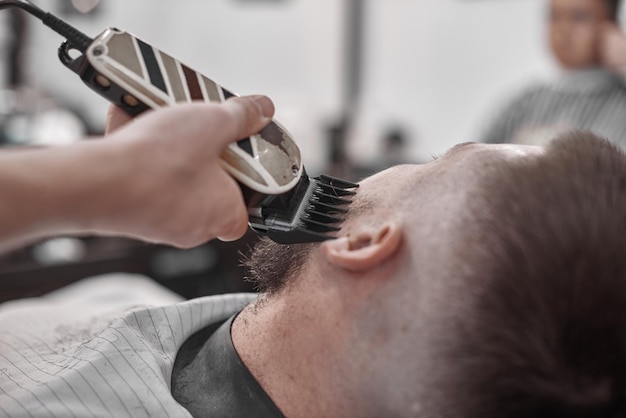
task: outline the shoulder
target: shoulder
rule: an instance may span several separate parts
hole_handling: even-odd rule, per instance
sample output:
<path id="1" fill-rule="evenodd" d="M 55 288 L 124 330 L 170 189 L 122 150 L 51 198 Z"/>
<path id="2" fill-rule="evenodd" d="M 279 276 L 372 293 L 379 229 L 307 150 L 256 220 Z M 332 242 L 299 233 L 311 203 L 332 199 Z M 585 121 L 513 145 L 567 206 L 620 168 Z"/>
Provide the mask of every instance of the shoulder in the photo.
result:
<path id="1" fill-rule="evenodd" d="M 533 81 L 528 84 L 521 89 L 518 89 L 516 93 L 512 97 L 511 103 L 517 105 L 526 105 L 536 101 L 545 96 L 551 94 L 552 87 L 549 83 L 537 81 Z"/>

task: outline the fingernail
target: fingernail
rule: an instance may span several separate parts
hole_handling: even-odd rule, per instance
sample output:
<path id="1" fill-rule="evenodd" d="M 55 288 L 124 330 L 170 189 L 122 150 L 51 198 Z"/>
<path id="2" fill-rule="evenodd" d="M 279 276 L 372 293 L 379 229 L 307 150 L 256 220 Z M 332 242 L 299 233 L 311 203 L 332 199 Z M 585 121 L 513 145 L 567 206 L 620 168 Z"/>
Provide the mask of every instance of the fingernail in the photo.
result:
<path id="1" fill-rule="evenodd" d="M 267 96 L 261 95 L 254 95 L 249 97 L 255 104 L 259 109 L 264 117 L 269 118 L 273 116 L 274 112 L 274 106 L 271 100 Z"/>

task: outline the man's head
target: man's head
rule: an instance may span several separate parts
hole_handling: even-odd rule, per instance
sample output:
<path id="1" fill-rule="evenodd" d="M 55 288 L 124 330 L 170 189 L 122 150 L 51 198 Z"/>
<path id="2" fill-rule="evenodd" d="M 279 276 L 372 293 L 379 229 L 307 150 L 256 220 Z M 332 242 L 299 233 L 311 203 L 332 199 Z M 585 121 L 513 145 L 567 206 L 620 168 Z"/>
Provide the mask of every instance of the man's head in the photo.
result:
<path id="1" fill-rule="evenodd" d="M 614 147 L 589 133 L 577 132 L 554 141 L 546 148 L 505 145 L 464 144 L 454 148 L 441 158 L 425 165 L 395 167 L 364 180 L 338 239 L 321 244 L 288 248 L 265 243 L 249 263 L 262 289 L 271 290 L 260 310 L 278 300 L 282 306 L 290 305 L 292 318 L 312 318 L 306 325 L 295 323 L 294 328 L 305 326 L 311 347 L 322 340 L 334 367 L 337 386 L 350 394 L 360 416 L 371 416 L 554 417 L 602 416 L 587 413 L 613 407 L 613 401 L 620 398 L 626 361 L 626 285 L 626 157 Z M 283 283 L 266 284 L 270 277 L 288 278 Z M 267 266 L 280 265 L 279 274 Z"/>
<path id="2" fill-rule="evenodd" d="M 620 0 L 550 0 L 549 21 L 549 38 L 552 51 L 557 60 L 566 69 L 579 69 L 593 67 L 599 65 L 600 36 L 604 25 L 610 22 L 616 23 Z"/>

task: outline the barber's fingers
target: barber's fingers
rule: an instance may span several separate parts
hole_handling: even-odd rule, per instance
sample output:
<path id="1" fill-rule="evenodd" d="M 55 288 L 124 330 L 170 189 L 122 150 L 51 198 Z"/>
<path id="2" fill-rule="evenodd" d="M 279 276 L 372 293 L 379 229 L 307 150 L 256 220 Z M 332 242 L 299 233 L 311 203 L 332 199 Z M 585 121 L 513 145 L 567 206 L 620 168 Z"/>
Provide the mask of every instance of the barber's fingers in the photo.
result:
<path id="1" fill-rule="evenodd" d="M 270 122 L 274 112 L 274 106 L 272 102 L 268 97 L 261 95 L 253 95 L 255 96 L 234 97 L 227 100 L 222 104 L 222 108 L 231 117 L 225 118 L 225 123 L 222 127 L 224 130 L 224 138 L 227 144 L 233 140 L 238 140 L 257 133 L 261 130 Z"/>
<path id="2" fill-rule="evenodd" d="M 250 136 L 259 132 L 270 122 L 275 110 L 273 103 L 268 97 L 260 95 L 255 96 L 233 97 L 224 102 L 220 107 L 230 116 L 224 120 L 223 135 L 224 144 Z M 233 241 L 242 237 L 248 229 L 248 213 L 244 204 L 232 204 L 222 212 L 225 217 L 217 237 L 223 241 Z M 243 202 L 243 197 L 240 190 L 237 186 L 239 197 L 236 202 Z M 234 179 L 228 179 L 234 183 Z"/>
<path id="3" fill-rule="evenodd" d="M 114 105 L 110 105 L 107 112 L 105 136 L 113 132 L 130 121 L 132 117 L 120 108 Z"/>
<path id="4" fill-rule="evenodd" d="M 228 113 L 230 117 L 225 119 L 227 125 L 221 125 L 225 129 L 223 137 L 224 144 L 250 136 L 259 132 L 270 122 L 275 110 L 273 103 L 268 97 L 260 95 L 255 96 L 235 97 L 229 99 L 221 105 L 222 109 Z M 229 207 L 227 211 L 221 213 L 228 213 L 228 217 L 222 225 L 221 231 L 218 235 L 218 238 L 223 241 L 232 241 L 241 238 L 247 230 L 248 224 L 248 214 L 245 205 L 241 204 L 236 204 Z M 237 187 L 238 193 L 241 194 L 241 190 Z M 243 197 L 241 196 L 239 201 L 243 202 Z"/>
<path id="5" fill-rule="evenodd" d="M 241 189 L 233 178 L 225 172 L 213 172 L 208 174 L 213 182 L 198 181 L 196 178 L 195 186 L 179 197 L 181 201 L 170 212 L 169 219 L 176 219 L 173 223 L 174 230 L 165 232 L 161 240 L 167 243 L 183 248 L 191 248 L 213 239 L 218 238 L 223 241 L 233 241 L 239 239 L 246 233 L 248 225 L 248 212 L 243 200 Z"/>
<path id="6" fill-rule="evenodd" d="M 226 218 L 221 226 L 220 230 L 217 234 L 219 239 L 223 241 L 234 241 L 242 237 L 248 229 L 248 214 L 247 209 L 243 203 L 243 196 L 240 196 L 236 203 L 228 207 L 226 211 L 222 212 L 226 214 Z M 239 187 L 237 187 L 237 191 L 241 194 Z"/>

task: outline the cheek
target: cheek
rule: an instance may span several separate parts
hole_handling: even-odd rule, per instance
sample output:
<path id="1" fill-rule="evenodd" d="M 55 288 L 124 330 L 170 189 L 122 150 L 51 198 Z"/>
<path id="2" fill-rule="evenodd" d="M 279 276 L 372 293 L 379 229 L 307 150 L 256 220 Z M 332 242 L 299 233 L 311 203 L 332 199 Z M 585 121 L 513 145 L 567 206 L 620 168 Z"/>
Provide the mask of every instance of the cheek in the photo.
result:
<path id="1" fill-rule="evenodd" d="M 588 57 L 595 55 L 596 45 L 596 32 L 597 34 L 596 26 L 591 24 L 577 25 L 572 32 L 572 41 L 575 46 L 577 54 Z"/>
<path id="2" fill-rule="evenodd" d="M 561 25 L 555 22 L 551 22 L 549 26 L 549 31 L 550 37 L 553 41 L 566 38 L 567 30 Z"/>
<path id="3" fill-rule="evenodd" d="M 565 66 L 575 68 L 581 68 L 596 64 L 598 57 L 597 31 L 588 25 L 573 25 L 568 31 L 561 28 L 553 28 L 550 32 L 550 43 L 552 50 L 555 55 Z"/>

